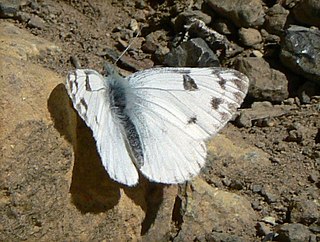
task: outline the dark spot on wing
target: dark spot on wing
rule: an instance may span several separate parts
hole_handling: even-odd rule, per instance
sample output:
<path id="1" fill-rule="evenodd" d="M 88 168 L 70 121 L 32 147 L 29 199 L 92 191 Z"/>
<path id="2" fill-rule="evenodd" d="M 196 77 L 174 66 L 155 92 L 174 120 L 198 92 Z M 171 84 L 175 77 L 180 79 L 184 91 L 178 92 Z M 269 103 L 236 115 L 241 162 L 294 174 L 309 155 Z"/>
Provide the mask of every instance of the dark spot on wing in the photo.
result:
<path id="1" fill-rule="evenodd" d="M 83 99 L 85 98 L 81 98 L 80 101 L 81 105 L 84 106 L 85 110 L 87 111 L 88 110 L 88 106 L 85 100 Z"/>
<path id="2" fill-rule="evenodd" d="M 220 80 L 218 82 L 221 88 L 224 90 L 226 89 L 226 80 L 224 79 L 219 75 Z"/>
<path id="3" fill-rule="evenodd" d="M 245 92 L 247 88 L 246 87 L 246 86 L 242 80 L 241 81 L 241 77 L 240 79 L 234 79 L 229 81 L 233 82 L 240 91 Z"/>
<path id="4" fill-rule="evenodd" d="M 190 91 L 194 91 L 198 89 L 197 85 L 194 79 L 190 77 L 190 76 L 186 74 L 187 75 L 183 75 L 183 83 L 184 89 Z"/>
<path id="5" fill-rule="evenodd" d="M 192 117 L 188 120 L 188 124 L 193 124 L 191 123 L 195 124 L 197 122 L 197 118 L 196 117 Z"/>
<path id="6" fill-rule="evenodd" d="M 211 100 L 211 105 L 213 109 L 217 110 L 218 109 L 220 104 L 223 103 L 223 100 L 220 98 L 213 97 Z"/>
<path id="7" fill-rule="evenodd" d="M 89 76 L 86 72 L 86 76 L 85 81 L 86 85 L 84 86 L 86 86 L 86 90 L 88 91 L 92 91 L 89 80 Z"/>
<path id="8" fill-rule="evenodd" d="M 235 98 L 237 103 L 240 104 L 242 103 L 243 99 L 243 94 L 240 92 L 237 92 L 233 93 L 233 94 Z"/>
<path id="9" fill-rule="evenodd" d="M 76 88 L 76 91 L 78 91 L 78 81 L 77 72 L 76 71 L 72 74 L 74 74 L 75 78 L 73 81 L 74 84 Z"/>

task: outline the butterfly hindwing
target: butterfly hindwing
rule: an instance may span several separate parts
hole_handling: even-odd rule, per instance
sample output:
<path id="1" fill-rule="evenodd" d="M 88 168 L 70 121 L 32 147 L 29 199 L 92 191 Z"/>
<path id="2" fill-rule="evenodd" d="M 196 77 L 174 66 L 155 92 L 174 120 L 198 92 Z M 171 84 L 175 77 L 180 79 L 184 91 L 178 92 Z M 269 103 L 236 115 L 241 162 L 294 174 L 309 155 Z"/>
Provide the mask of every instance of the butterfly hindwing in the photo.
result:
<path id="1" fill-rule="evenodd" d="M 234 70 L 222 68 L 156 68 L 135 73 L 127 78 L 130 86 L 127 91 L 127 103 L 125 111 L 133 123 L 140 138 L 144 159 L 140 169 L 142 173 L 152 181 L 164 183 L 179 183 L 189 179 L 198 173 L 205 162 L 206 155 L 205 140 L 219 131 L 230 119 L 245 97 L 249 85 L 248 78 L 239 72 Z"/>
<path id="2" fill-rule="evenodd" d="M 66 83 L 66 87 L 74 107 L 80 116 L 93 131 L 93 135 L 96 141 L 97 148 L 104 166 L 111 178 L 119 182 L 130 186 L 135 185 L 138 181 L 138 174 L 136 169 L 126 148 L 125 138 L 117 116 L 112 110 L 110 102 L 110 84 L 107 79 L 94 70 L 84 69 L 78 69 L 73 72 L 70 72 Z"/>

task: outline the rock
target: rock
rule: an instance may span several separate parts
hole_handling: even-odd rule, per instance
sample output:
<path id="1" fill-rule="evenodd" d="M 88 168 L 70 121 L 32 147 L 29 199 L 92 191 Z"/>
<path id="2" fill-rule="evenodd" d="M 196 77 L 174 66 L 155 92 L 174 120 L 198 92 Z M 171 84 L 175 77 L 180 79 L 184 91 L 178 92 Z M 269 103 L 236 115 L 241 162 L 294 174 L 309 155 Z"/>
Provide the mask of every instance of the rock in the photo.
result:
<path id="1" fill-rule="evenodd" d="M 208 15 L 199 10 L 190 10 L 190 9 L 181 13 L 173 20 L 174 24 L 174 29 L 176 33 L 180 32 L 184 30 L 184 26 L 193 18 L 195 18 L 203 21 L 206 25 L 210 23 L 211 21 L 211 16 Z"/>
<path id="2" fill-rule="evenodd" d="M 194 18 L 190 20 L 186 26 L 186 30 L 189 36 L 194 37 L 199 37 L 203 39 L 209 45 L 210 49 L 220 56 L 221 55 L 228 55 L 228 52 L 231 47 L 231 44 L 228 40 L 224 35 L 222 35 L 213 29 L 207 26 L 204 21 L 197 19 L 194 19 Z"/>
<path id="3" fill-rule="evenodd" d="M 179 197 L 177 196 L 178 192 L 178 186 L 174 185 L 163 188 L 163 186 L 159 184 L 152 184 L 146 192 L 149 193 L 148 200 L 148 211 L 146 215 L 142 224 L 142 228 L 141 233 L 143 236 L 142 241 L 169 241 L 169 235 L 168 231 L 172 230 L 172 225 L 173 221 L 179 220 L 179 216 L 176 218 L 174 213 L 176 212 L 175 207 L 178 203 Z"/>
<path id="4" fill-rule="evenodd" d="M 0 18 L 12 18 L 16 17 L 16 15 L 20 7 L 21 1 L 22 0 L 5 0 L 0 2 Z"/>
<path id="5" fill-rule="evenodd" d="M 234 65 L 236 69 L 243 73 L 247 75 L 250 81 L 250 85 L 248 95 L 258 100 L 266 100 L 275 102 L 279 102 L 285 100 L 288 96 L 288 81 L 285 75 L 279 71 L 271 68 L 269 64 L 262 58 L 252 57 L 248 57 L 244 58 L 237 58 Z"/>
<path id="6" fill-rule="evenodd" d="M 204 238 L 197 238 L 196 241 L 203 242 L 240 242 L 245 241 L 245 239 L 241 237 L 234 235 L 230 235 L 229 233 L 217 232 L 211 232 L 213 233 L 206 234 Z"/>
<path id="7" fill-rule="evenodd" d="M 301 224 L 295 223 L 291 223 L 293 224 L 284 224 L 280 226 L 279 227 L 276 232 L 278 233 L 278 236 L 276 238 L 277 241 L 299 242 L 306 241 L 310 241 L 309 238 L 310 240 L 311 233 L 307 227 Z"/>
<path id="8" fill-rule="evenodd" d="M 31 16 L 31 17 L 28 22 L 28 24 L 27 22 L 28 27 L 33 28 L 44 29 L 45 27 L 45 23 L 46 25 L 45 21 L 36 15 L 35 16 Z"/>
<path id="9" fill-rule="evenodd" d="M 308 226 L 309 225 L 317 221 L 320 217 L 320 207 L 314 201 L 302 199 L 299 201 L 295 201 L 290 207 L 289 215 L 291 224 L 292 223 L 300 223 Z"/>
<path id="10" fill-rule="evenodd" d="M 239 31 L 239 37 L 242 44 L 249 47 L 252 47 L 260 43 L 261 43 L 262 39 L 260 32 L 258 30 L 251 28 L 240 28 Z"/>
<path id="11" fill-rule="evenodd" d="M 306 129 L 305 127 L 298 123 L 294 123 L 289 127 L 288 128 L 288 135 L 285 139 L 285 141 L 290 142 L 294 142 L 301 143 L 305 137 Z"/>
<path id="12" fill-rule="evenodd" d="M 211 50 L 203 39 L 199 38 L 195 38 L 188 41 L 184 42 L 165 56 L 164 63 L 169 66 L 183 67 L 186 66 L 193 67 L 198 66 L 202 67 L 209 66 L 219 66 L 219 61 L 215 54 Z"/>
<path id="13" fill-rule="evenodd" d="M 141 48 L 143 52 L 148 53 L 155 53 L 155 52 L 157 49 L 158 48 L 156 44 L 153 42 L 149 40 L 147 40 L 142 44 Z"/>
<path id="14" fill-rule="evenodd" d="M 253 184 L 251 188 L 252 192 L 256 193 L 260 193 L 262 189 L 262 185 L 257 184 Z"/>
<path id="15" fill-rule="evenodd" d="M 289 13 L 290 12 L 280 5 L 282 4 L 276 4 L 274 5 L 266 11 L 265 22 L 265 24 L 264 25 L 267 31 L 272 34 L 281 35 L 285 26 L 287 19 Z"/>
<path id="16" fill-rule="evenodd" d="M 278 223 L 276 223 L 276 219 L 275 218 L 270 216 L 265 216 L 267 217 L 263 217 L 261 220 L 261 221 L 269 224 L 273 226 L 274 226 Z"/>
<path id="17" fill-rule="evenodd" d="M 214 29 L 215 29 L 220 33 L 224 35 L 228 35 L 232 34 L 236 32 L 235 28 L 229 20 L 220 18 L 213 21 L 213 25 Z"/>
<path id="18" fill-rule="evenodd" d="M 271 231 L 271 226 L 267 224 L 260 222 L 258 222 L 257 225 L 257 234 L 260 236 L 265 236 L 271 233 L 272 229 Z"/>
<path id="19" fill-rule="evenodd" d="M 308 28 L 297 26 L 292 26 L 287 30 L 281 45 L 281 50 L 280 59 L 283 65 L 290 69 L 292 71 L 303 76 L 304 77 L 319 84 L 320 82 L 320 40 L 320 30 Z"/>
<path id="20" fill-rule="evenodd" d="M 217 189 L 212 187 L 200 179 L 199 178 L 195 178 L 187 189 L 185 197 L 188 198 L 183 201 L 182 208 L 186 208 L 183 215 L 182 220 L 184 221 L 181 226 L 180 231 L 173 241 L 193 241 L 198 237 L 204 234 L 209 234 L 213 231 L 218 231 L 222 233 L 226 233 L 230 231 L 234 234 L 246 234 L 248 237 L 256 232 L 254 228 L 256 216 L 249 202 L 245 198 L 235 194 Z"/>
<path id="21" fill-rule="evenodd" d="M 273 203 L 275 203 L 277 201 L 278 197 L 278 196 L 274 194 L 267 188 L 263 188 L 261 191 L 261 195 L 264 197 L 268 204 Z"/>
<path id="22" fill-rule="evenodd" d="M 282 105 L 268 106 L 267 105 L 263 106 L 257 105 L 259 106 L 252 106 L 252 108 L 248 109 L 244 109 L 240 110 L 240 114 L 237 120 L 237 124 L 241 127 L 251 127 L 252 125 L 259 124 L 263 124 L 263 122 L 268 122 L 266 121 L 271 120 L 275 117 L 278 117 L 288 113 L 290 110 L 290 108 Z M 266 102 L 262 102 L 260 103 L 264 103 Z"/>
<path id="23" fill-rule="evenodd" d="M 317 0 L 301 0 L 293 9 L 293 13 L 296 19 L 300 22 L 306 24 L 315 26 L 320 27 L 320 2 Z"/>
<path id="24" fill-rule="evenodd" d="M 258 0 L 240 0 L 236 3 L 232 0 L 221 1 L 219 0 L 206 0 L 206 3 L 215 11 L 219 14 L 231 20 L 238 27 L 246 27 L 244 28 L 261 26 L 264 22 L 264 16 L 265 14 L 263 9 L 262 2 Z"/>
<path id="25" fill-rule="evenodd" d="M 18 11 L 16 15 L 18 20 L 24 23 L 26 23 L 30 20 L 31 16 L 30 14 L 25 12 L 19 11 Z"/>
<path id="26" fill-rule="evenodd" d="M 285 140 L 289 142 L 292 142 L 301 143 L 303 139 L 303 136 L 301 130 L 290 130 L 288 133 L 288 135 Z"/>
<path id="27" fill-rule="evenodd" d="M 157 30 L 157 31 L 152 32 L 145 37 L 145 41 L 142 45 L 142 50 L 146 53 L 153 53 L 157 52 L 156 56 L 157 56 L 158 59 L 164 58 L 162 57 L 169 52 L 169 50 L 166 46 L 167 37 L 165 31 L 161 30 Z"/>
<path id="28" fill-rule="evenodd" d="M 311 98 L 317 94 L 318 94 L 320 89 L 320 85 L 314 82 L 309 81 L 307 82 L 306 82 L 299 88 L 298 93 L 301 103 L 305 104 L 309 104 L 311 102 Z"/>

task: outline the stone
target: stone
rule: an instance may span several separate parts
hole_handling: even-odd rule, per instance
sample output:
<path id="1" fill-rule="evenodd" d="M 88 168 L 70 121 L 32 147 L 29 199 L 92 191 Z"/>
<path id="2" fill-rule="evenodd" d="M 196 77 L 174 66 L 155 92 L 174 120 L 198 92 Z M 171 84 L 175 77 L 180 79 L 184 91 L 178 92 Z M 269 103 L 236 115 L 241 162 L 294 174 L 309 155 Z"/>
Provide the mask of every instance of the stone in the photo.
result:
<path id="1" fill-rule="evenodd" d="M 281 44 L 281 48 L 280 59 L 283 65 L 285 66 L 295 73 L 301 75 L 311 81 L 315 82 L 319 84 L 320 82 L 320 30 L 297 26 L 294 25 L 287 29 L 283 40 Z"/>
<path id="2" fill-rule="evenodd" d="M 318 218 L 320 218 L 320 207 L 314 201 L 310 200 L 301 199 L 301 200 L 293 202 L 289 211 L 290 222 L 295 223 L 300 223 L 305 225 L 309 225 L 317 221 Z"/>
<path id="3" fill-rule="evenodd" d="M 271 34 L 281 35 L 282 34 L 289 14 L 289 10 L 287 10 L 280 4 L 276 4 L 274 5 L 266 11 L 265 22 L 264 27 L 265 25 L 266 30 Z"/>
<path id="4" fill-rule="evenodd" d="M 173 21 L 174 25 L 174 29 L 176 33 L 180 32 L 184 30 L 184 26 L 193 18 L 195 18 L 201 20 L 206 24 L 210 24 L 211 20 L 211 16 L 208 15 L 199 10 L 186 10 L 178 15 Z"/>
<path id="5" fill-rule="evenodd" d="M 215 54 L 211 50 L 203 39 L 199 38 L 195 38 L 188 41 L 184 42 L 179 46 L 171 50 L 171 52 L 166 55 L 163 63 L 169 66 L 182 67 L 188 66 L 191 67 L 195 67 L 197 66 L 202 67 L 211 66 L 209 67 L 215 66 L 219 66 L 219 61 Z"/>
<path id="6" fill-rule="evenodd" d="M 0 18 L 15 18 L 17 13 L 19 10 L 21 2 L 21 0 L 5 0 L 0 2 Z"/>
<path id="7" fill-rule="evenodd" d="M 255 233 L 254 227 L 255 223 L 256 215 L 251 206 L 250 202 L 243 197 L 236 194 L 220 190 L 212 187 L 199 178 L 195 178 L 186 189 L 186 194 L 185 196 L 187 199 L 183 201 L 182 208 L 186 208 L 183 214 L 182 220 L 184 221 L 177 236 L 175 237 L 174 241 L 193 241 L 198 237 L 204 234 L 210 234 L 213 229 L 222 233 L 226 233 L 231 230 L 235 234 L 240 234 L 241 232 L 249 236 Z"/>
<path id="8" fill-rule="evenodd" d="M 220 33 L 224 35 L 228 35 L 232 34 L 236 32 L 235 28 L 230 21 L 230 20 L 225 19 L 221 18 L 216 19 L 218 20 L 213 21 L 213 25 L 214 29 L 215 29 Z"/>
<path id="9" fill-rule="evenodd" d="M 239 37 L 242 44 L 249 47 L 252 47 L 262 42 L 262 37 L 259 31 L 255 29 L 251 28 L 240 28 L 239 31 Z"/>
<path id="10" fill-rule="evenodd" d="M 196 240 L 197 242 L 199 239 L 199 242 L 241 242 L 245 241 L 245 239 L 241 237 L 234 235 L 230 235 L 229 233 L 217 232 L 211 232 L 213 233 L 206 234 L 204 238 L 201 239 L 201 237 Z"/>
<path id="11" fill-rule="evenodd" d="M 320 27 L 320 2 L 317 0 L 302 0 L 293 8 L 293 12 L 295 19 L 302 23 L 314 26 Z"/>
<path id="12" fill-rule="evenodd" d="M 299 87 L 298 92 L 299 98 L 302 104 L 307 104 L 311 103 L 311 101 L 312 97 L 318 94 L 320 89 L 320 85 L 317 84 L 317 83 L 309 81 L 308 81 L 303 84 L 303 85 Z"/>
<path id="13" fill-rule="evenodd" d="M 238 58 L 235 60 L 234 67 L 241 72 L 248 76 L 250 83 L 248 94 L 250 96 L 257 100 L 265 100 L 269 101 L 278 102 L 285 100 L 289 96 L 288 89 L 288 81 L 285 75 L 279 71 L 271 68 L 269 64 L 262 58 L 252 57 L 246 57 L 244 58 Z"/>
<path id="14" fill-rule="evenodd" d="M 33 28 L 44 29 L 45 27 L 45 21 L 41 18 L 36 15 L 32 16 L 31 17 L 28 22 L 28 24 L 27 22 L 28 27 Z"/>
<path id="15" fill-rule="evenodd" d="M 258 0 L 240 0 L 235 3 L 233 0 L 219 1 L 221 0 L 206 0 L 205 2 L 215 11 L 219 14 L 229 19 L 238 27 L 246 27 L 244 28 L 261 26 L 264 22 L 264 18 L 265 14 L 263 9 L 262 2 Z"/>
<path id="16" fill-rule="evenodd" d="M 279 227 L 276 232 L 278 233 L 278 236 L 276 237 L 277 241 L 286 241 L 295 242 L 310 241 L 311 232 L 309 231 L 308 227 L 305 226 L 301 224 L 295 223 L 291 223 L 293 224 L 284 224 L 280 226 Z"/>

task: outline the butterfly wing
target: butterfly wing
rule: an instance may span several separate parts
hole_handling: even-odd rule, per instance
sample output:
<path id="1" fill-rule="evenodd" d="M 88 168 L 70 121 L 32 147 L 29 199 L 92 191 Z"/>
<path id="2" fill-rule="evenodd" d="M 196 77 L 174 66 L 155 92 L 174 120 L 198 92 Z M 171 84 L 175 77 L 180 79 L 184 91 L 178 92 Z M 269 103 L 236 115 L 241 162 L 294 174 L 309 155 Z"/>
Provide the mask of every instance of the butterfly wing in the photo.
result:
<path id="1" fill-rule="evenodd" d="M 230 119 L 243 100 L 247 92 L 249 81 L 246 76 L 235 70 L 220 68 L 157 68 L 139 72 L 127 77 L 130 87 L 127 91 L 127 105 L 125 111 L 135 126 L 140 139 L 143 156 L 143 161 L 140 168 L 141 172 L 152 181 L 163 183 L 181 183 L 198 174 L 206 159 L 206 147 L 204 141 L 212 135 L 216 134 Z"/>
<path id="2" fill-rule="evenodd" d="M 80 116 L 93 131 L 93 135 L 96 141 L 97 148 L 104 166 L 111 178 L 119 182 L 130 186 L 135 185 L 138 181 L 138 173 L 127 151 L 125 140 L 120 122 L 117 116 L 112 112 L 110 104 L 110 86 L 108 80 L 95 71 L 87 69 L 78 69 L 75 71 L 69 73 L 66 83 L 66 88 L 74 106 Z"/>

